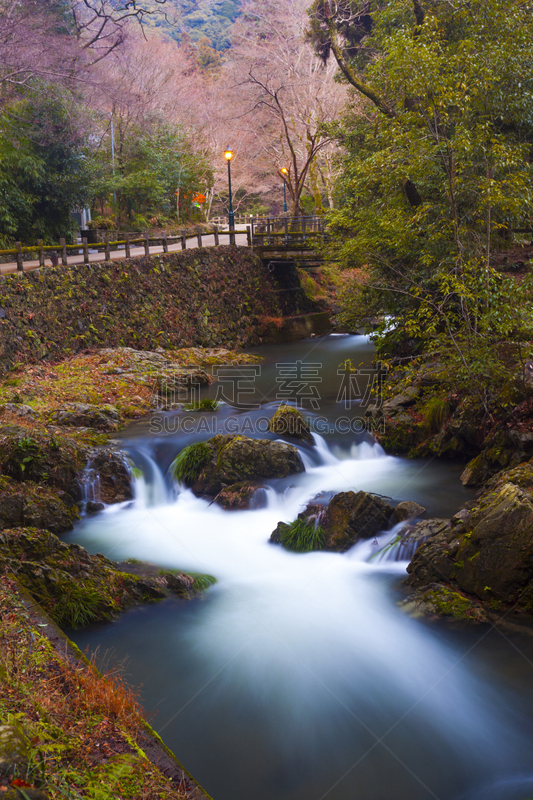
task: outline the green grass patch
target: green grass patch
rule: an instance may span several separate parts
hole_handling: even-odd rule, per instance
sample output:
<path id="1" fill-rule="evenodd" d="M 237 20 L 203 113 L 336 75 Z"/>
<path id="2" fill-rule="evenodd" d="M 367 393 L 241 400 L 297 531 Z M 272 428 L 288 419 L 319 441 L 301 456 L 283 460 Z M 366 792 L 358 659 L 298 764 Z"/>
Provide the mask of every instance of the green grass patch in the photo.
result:
<path id="1" fill-rule="evenodd" d="M 308 552 L 322 549 L 324 542 L 325 536 L 323 528 L 319 526 L 315 527 L 314 523 L 299 519 L 297 519 L 286 527 L 281 534 L 280 540 L 283 547 L 294 552 Z"/>
<path id="2" fill-rule="evenodd" d="M 195 402 L 183 404 L 182 409 L 186 411 L 198 412 L 199 411 L 215 411 L 219 408 L 219 403 L 213 399 L 205 398 L 199 402 Z"/>
<path id="3" fill-rule="evenodd" d="M 196 443 L 183 449 L 172 463 L 170 469 L 172 477 L 180 483 L 191 485 L 197 480 L 203 467 L 207 464 L 211 457 L 211 448 L 205 443 Z"/>

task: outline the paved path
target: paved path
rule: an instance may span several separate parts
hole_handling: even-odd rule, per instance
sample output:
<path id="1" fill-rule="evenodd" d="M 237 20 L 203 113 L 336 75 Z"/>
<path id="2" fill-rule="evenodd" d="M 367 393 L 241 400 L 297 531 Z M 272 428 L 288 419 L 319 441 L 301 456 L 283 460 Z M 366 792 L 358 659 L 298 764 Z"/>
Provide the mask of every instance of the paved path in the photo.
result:
<path id="1" fill-rule="evenodd" d="M 235 243 L 239 246 L 247 246 L 247 232 L 236 228 Z M 15 261 L 10 263 L 0 264 L 0 274 L 12 273 L 17 271 L 17 265 Z M 90 253 L 91 247 L 89 244 L 89 262 L 102 262 L 106 260 L 105 253 Z M 131 257 L 145 257 L 145 251 L 144 244 L 140 246 L 131 246 Z M 68 265 L 84 264 L 83 254 L 66 257 Z M 202 234 L 202 246 L 215 246 L 214 234 Z M 124 247 L 120 250 L 111 250 L 111 261 L 126 259 Z M 24 260 L 24 271 L 31 271 L 39 268 L 39 260 L 28 261 Z M 198 247 L 197 238 L 191 238 L 186 241 L 187 249 L 194 249 Z M 168 245 L 168 252 L 182 251 L 181 242 Z M 163 253 L 163 246 L 150 246 L 150 255 Z M 226 235 L 221 238 L 220 244 L 229 245 L 229 237 Z M 51 261 L 48 256 L 45 260 L 45 266 L 51 266 Z"/>

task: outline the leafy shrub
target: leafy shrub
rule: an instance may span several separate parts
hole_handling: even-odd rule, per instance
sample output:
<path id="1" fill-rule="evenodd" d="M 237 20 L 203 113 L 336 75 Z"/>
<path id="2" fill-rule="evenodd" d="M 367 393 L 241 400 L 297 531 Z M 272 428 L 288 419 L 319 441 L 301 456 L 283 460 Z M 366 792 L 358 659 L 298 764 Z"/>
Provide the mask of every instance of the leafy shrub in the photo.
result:
<path id="1" fill-rule="evenodd" d="M 314 523 L 305 520 L 297 519 L 284 528 L 280 538 L 282 546 L 289 550 L 296 552 L 308 552 L 322 549 L 325 536 L 323 528 L 319 526 L 315 527 Z"/>
<path id="2" fill-rule="evenodd" d="M 211 456 L 211 450 L 206 443 L 196 443 L 183 449 L 172 463 L 170 469 L 172 477 L 179 482 L 187 485 L 191 485 L 197 480 L 202 469 L 208 462 Z"/>

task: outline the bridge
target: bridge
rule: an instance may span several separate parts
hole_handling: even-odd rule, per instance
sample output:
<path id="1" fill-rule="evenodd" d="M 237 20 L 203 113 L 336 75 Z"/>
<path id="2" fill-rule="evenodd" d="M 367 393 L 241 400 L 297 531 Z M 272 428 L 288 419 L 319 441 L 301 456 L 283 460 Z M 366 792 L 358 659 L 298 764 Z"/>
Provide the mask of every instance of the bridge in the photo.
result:
<path id="1" fill-rule="evenodd" d="M 238 227 L 234 230 L 220 230 L 216 225 L 212 233 L 181 234 L 174 236 L 162 234 L 153 238 L 147 234 L 136 238 L 125 235 L 124 239 L 89 244 L 85 238 L 77 244 L 67 245 L 63 238 L 58 245 L 45 245 L 41 242 L 36 246 L 23 246 L 18 241 L 13 248 L 0 251 L 0 274 L 33 270 L 49 265 L 56 265 L 60 262 L 64 266 L 140 257 L 194 248 L 227 244 L 252 247 L 266 265 L 290 263 L 302 268 L 310 269 L 321 265 L 322 259 L 316 248 L 324 236 L 324 223 L 321 217 L 280 218 L 276 217 L 252 217 L 244 228 Z"/>

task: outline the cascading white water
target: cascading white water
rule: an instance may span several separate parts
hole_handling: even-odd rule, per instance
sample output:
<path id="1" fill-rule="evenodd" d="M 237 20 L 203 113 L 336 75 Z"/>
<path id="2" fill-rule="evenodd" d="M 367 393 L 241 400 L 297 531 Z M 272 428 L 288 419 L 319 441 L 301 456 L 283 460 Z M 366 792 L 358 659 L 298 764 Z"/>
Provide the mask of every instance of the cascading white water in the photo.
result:
<path id="1" fill-rule="evenodd" d="M 144 471 L 136 480 L 135 504 L 120 514 L 103 514 L 84 528 L 82 542 L 116 560 L 131 557 L 191 571 L 211 573 L 219 579 L 196 614 L 194 624 L 184 627 L 167 619 L 162 635 L 168 647 L 187 653 L 188 672 L 173 683 L 172 669 L 165 675 L 166 703 L 173 712 L 160 721 L 166 739 L 193 702 L 196 718 L 229 727 L 243 749 L 256 736 L 276 759 L 327 759 L 328 770 L 338 763 L 362 763 L 357 795 L 348 779 L 327 798 L 370 800 L 388 796 L 397 800 L 458 797 L 468 782 L 488 773 L 501 776 L 522 765 L 522 749 L 492 690 L 461 667 L 461 656 L 397 609 L 383 588 L 382 578 L 404 572 L 405 564 L 377 560 L 374 555 L 395 537 L 395 530 L 357 545 L 346 554 L 319 552 L 302 555 L 290 553 L 268 541 L 279 520 L 291 521 L 318 493 L 365 489 L 389 494 L 402 486 L 397 459 L 386 456 L 378 445 L 354 444 L 344 458 L 337 457 L 318 436 L 315 453 L 301 449 L 307 471 L 284 481 L 273 481 L 266 490 L 264 507 L 229 513 L 182 488 L 174 498 L 167 492 L 165 478 L 146 451 L 131 452 Z M 319 800 L 310 777 L 302 777 L 297 790 L 249 787 L 247 796 Z M 203 724 L 197 747 L 222 747 L 218 731 L 206 732 Z M 241 797 L 230 788 L 216 791 L 216 798 Z M 389 766 L 380 768 L 378 750 Z"/>
<path id="2" fill-rule="evenodd" d="M 81 491 L 83 508 L 87 505 L 88 502 L 101 503 L 101 498 L 100 477 L 96 470 L 92 468 L 90 462 L 80 473 L 79 480 Z"/>

